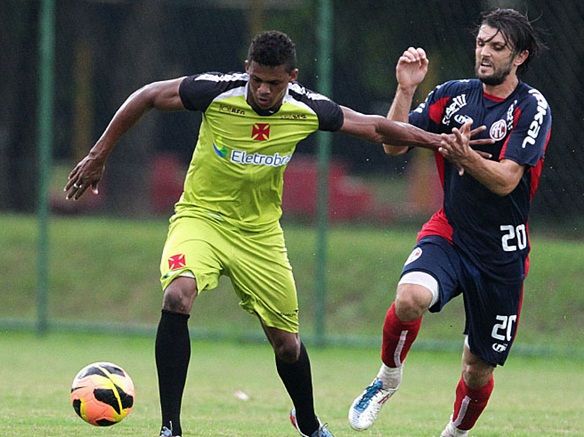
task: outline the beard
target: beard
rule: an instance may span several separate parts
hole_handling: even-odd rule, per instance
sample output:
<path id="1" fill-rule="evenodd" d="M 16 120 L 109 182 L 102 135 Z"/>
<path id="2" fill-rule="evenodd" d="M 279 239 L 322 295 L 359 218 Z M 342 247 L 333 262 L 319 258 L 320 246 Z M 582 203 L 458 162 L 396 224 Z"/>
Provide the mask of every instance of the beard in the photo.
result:
<path id="1" fill-rule="evenodd" d="M 492 86 L 496 86 L 502 84 L 511 72 L 512 68 L 512 62 L 506 65 L 499 69 L 496 69 L 492 74 L 488 75 L 481 75 L 479 72 L 480 67 L 480 63 L 476 65 L 475 70 L 476 75 L 479 80 L 486 85 Z"/>

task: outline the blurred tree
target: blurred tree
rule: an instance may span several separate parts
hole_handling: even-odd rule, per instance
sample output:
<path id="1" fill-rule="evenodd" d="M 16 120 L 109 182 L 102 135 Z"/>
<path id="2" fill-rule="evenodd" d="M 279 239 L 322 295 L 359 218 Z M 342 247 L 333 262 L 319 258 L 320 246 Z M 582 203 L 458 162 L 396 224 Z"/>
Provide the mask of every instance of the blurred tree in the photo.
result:
<path id="1" fill-rule="evenodd" d="M 37 2 L 8 1 L 1 4 L 0 11 L 0 47 L 3 62 L 0 62 L 0 129 L 0 209 L 11 209 L 29 212 L 34 212 L 37 198 L 37 170 L 36 148 L 37 132 L 36 125 L 37 97 L 34 92 L 37 88 L 36 62 L 38 57 L 38 41 L 37 24 L 39 11 Z"/>
<path id="2" fill-rule="evenodd" d="M 57 166 L 65 160 L 68 167 L 86 153 L 128 94 L 148 82 L 207 71 L 241 71 L 251 34 L 260 29 L 276 28 L 287 32 L 297 44 L 301 82 L 317 91 L 318 55 L 315 24 L 318 2 L 302 0 L 109 0 L 57 0 L 55 111 L 55 157 Z M 473 76 L 473 39 L 469 31 L 478 23 L 480 12 L 495 6 L 514 6 L 528 13 L 536 26 L 547 31 L 543 38 L 551 49 L 538 58 L 524 79 L 544 93 L 554 112 L 554 127 L 541 187 L 534 206 L 539 212 L 555 219 L 567 217 L 577 218 L 584 209 L 584 166 L 582 119 L 583 86 L 580 79 L 584 70 L 584 1 L 551 2 L 544 0 L 414 0 L 410 2 L 334 0 L 333 99 L 367 113 L 385 114 L 395 89 L 394 67 L 398 57 L 409 45 L 424 47 L 429 53 L 432 73 L 415 99 L 419 102 L 430 88 L 445 80 Z M 36 203 L 37 146 L 36 105 L 38 97 L 38 12 L 40 0 L 0 0 L 0 49 L 4 57 L 0 63 L 0 209 L 34 212 Z M 186 167 L 194 148 L 200 114 L 186 113 L 151 114 L 123 139 L 108 167 L 102 189 L 108 202 L 107 210 L 122 214 L 149 213 L 150 163 L 157 152 L 177 154 Z M 335 136 L 332 156 L 349 162 L 352 171 L 390 175 L 403 172 L 411 164 L 413 153 L 403 158 L 387 158 L 379 147 L 343 136 Z M 314 152 L 315 139 L 307 139 L 297 152 Z"/>
<path id="3" fill-rule="evenodd" d="M 166 15 L 169 9 L 157 0 L 146 0 L 141 2 L 133 2 L 126 15 L 109 30 L 117 34 L 110 63 L 113 73 L 111 77 L 111 107 L 118 107 L 134 90 L 147 83 L 166 77 L 164 65 L 168 64 L 164 47 L 173 43 L 165 37 L 165 28 L 168 24 Z M 123 137 L 108 163 L 108 168 L 103 182 L 107 204 L 120 213 L 128 215 L 144 214 L 150 208 L 150 163 L 158 137 L 157 118 L 155 114 L 147 114 L 136 126 Z"/>
<path id="4" fill-rule="evenodd" d="M 531 10 L 534 25 L 541 30 L 548 49 L 530 65 L 525 78 L 526 82 L 534 85 L 543 93 L 551 107 L 554 120 L 549 148 L 546 159 L 546 167 L 542 175 L 541 188 L 534 205 L 537 211 L 546 215 L 551 223 L 561 223 L 567 220 L 572 221 L 584 211 L 584 174 L 581 169 L 584 162 L 584 132 L 581 128 L 584 122 L 584 87 L 581 80 L 584 75 L 584 2 L 570 2 L 569 7 L 556 2 L 539 1 L 536 9 Z"/>

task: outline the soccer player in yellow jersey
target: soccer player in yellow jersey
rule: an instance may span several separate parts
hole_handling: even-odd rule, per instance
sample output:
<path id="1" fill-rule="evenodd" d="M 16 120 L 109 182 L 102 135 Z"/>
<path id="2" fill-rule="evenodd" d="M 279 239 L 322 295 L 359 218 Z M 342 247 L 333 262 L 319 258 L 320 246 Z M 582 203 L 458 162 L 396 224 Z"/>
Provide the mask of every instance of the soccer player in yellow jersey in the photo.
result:
<path id="1" fill-rule="evenodd" d="M 151 83 L 134 92 L 118 110 L 100 138 L 86 156 L 73 169 L 64 188 L 68 199 L 79 199 L 88 189 L 96 194 L 106 160 L 120 138 L 150 109 L 202 111 L 203 116 L 197 142 L 184 184 L 184 190 L 172 216 L 160 266 L 163 295 L 162 312 L 157 332 L 155 350 L 162 418 L 160 437 L 181 436 L 180 409 L 190 355 L 190 342 L 187 321 L 197 294 L 216 288 L 220 274 L 229 276 L 243 308 L 257 316 L 275 354 L 277 371 L 293 403 L 290 419 L 300 434 L 313 437 L 333 435 L 318 419 L 314 410 L 310 364 L 307 352 L 299 336 L 297 292 L 279 221 L 281 214 L 283 174 L 298 142 L 318 130 L 339 131 L 376 143 L 439 148 L 442 136 L 429 133 L 405 123 L 390 121 L 381 116 L 365 115 L 337 104 L 325 97 L 306 89 L 296 81 L 297 75 L 295 46 L 288 36 L 278 31 L 267 31 L 257 35 L 250 44 L 244 73 L 230 74 L 208 73 Z"/>

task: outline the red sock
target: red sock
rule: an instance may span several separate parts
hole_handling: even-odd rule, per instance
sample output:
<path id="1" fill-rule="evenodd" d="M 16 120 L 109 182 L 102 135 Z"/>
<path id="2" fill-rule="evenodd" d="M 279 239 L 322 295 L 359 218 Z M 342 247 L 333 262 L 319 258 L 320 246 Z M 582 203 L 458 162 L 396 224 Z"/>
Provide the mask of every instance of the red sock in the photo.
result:
<path id="1" fill-rule="evenodd" d="M 386 315 L 383 328 L 382 346 L 381 357 L 383 363 L 389 367 L 398 367 L 402 365 L 410 348 L 417 336 L 422 322 L 422 318 L 407 322 L 402 322 L 397 316 L 395 312 L 395 304 L 393 302 Z"/>
<path id="2" fill-rule="evenodd" d="M 455 426 L 461 430 L 469 430 L 474 426 L 480 415 L 487 405 L 489 399 L 494 387 L 494 377 L 492 376 L 487 384 L 478 389 L 471 389 L 467 386 L 462 377 L 460 379 L 456 389 L 456 398 L 454 404 L 454 410 L 452 420 Z"/>

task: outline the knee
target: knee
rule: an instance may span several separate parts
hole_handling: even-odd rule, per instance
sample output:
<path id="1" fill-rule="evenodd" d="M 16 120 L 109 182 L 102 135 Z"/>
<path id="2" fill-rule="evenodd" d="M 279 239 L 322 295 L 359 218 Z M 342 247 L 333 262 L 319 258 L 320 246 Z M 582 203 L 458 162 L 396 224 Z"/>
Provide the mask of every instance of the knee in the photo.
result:
<path id="1" fill-rule="evenodd" d="M 195 282 L 192 278 L 181 277 L 176 279 L 165 289 L 163 299 L 163 309 L 169 311 L 185 314 L 189 314 L 191 310 L 194 299 L 197 294 Z"/>
<path id="2" fill-rule="evenodd" d="M 404 322 L 419 319 L 429 307 L 432 300 L 432 293 L 427 289 L 419 285 L 409 284 L 400 284 L 398 287 L 395 303 L 396 314 L 399 319 Z"/>
<path id="3" fill-rule="evenodd" d="M 481 362 L 475 362 L 471 363 L 463 363 L 462 377 L 467 386 L 472 389 L 478 389 L 486 385 L 491 379 L 494 371 L 494 367 L 485 363 Z"/>
<path id="4" fill-rule="evenodd" d="M 280 341 L 273 344 L 274 353 L 279 360 L 289 364 L 295 363 L 299 359 L 300 351 L 300 342 L 295 339 L 288 339 L 285 341 Z"/>

